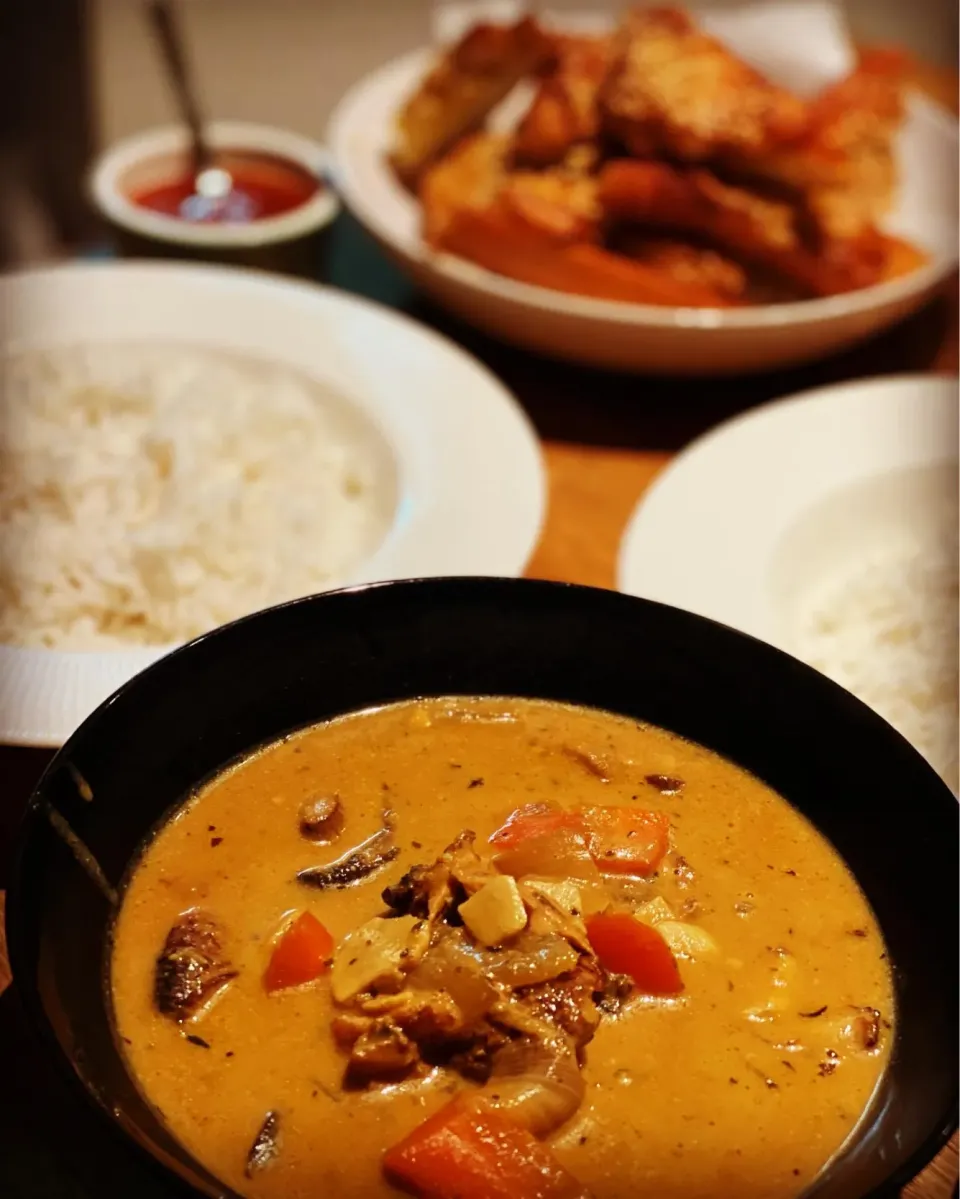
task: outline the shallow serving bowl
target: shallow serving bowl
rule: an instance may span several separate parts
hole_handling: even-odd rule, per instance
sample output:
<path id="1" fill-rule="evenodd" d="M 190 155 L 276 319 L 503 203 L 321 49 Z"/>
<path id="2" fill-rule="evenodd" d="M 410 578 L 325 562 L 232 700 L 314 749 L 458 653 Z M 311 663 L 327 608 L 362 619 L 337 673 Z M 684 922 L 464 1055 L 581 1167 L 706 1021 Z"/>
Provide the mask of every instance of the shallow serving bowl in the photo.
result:
<path id="1" fill-rule="evenodd" d="M 836 679 L 866 697 L 871 695 L 954 787 L 958 786 L 956 713 L 956 582 L 951 614 L 950 557 L 955 573 L 960 481 L 957 378 L 932 375 L 902 375 L 835 385 L 780 400 L 724 422 L 686 447 L 643 495 L 624 532 L 619 554 L 618 585 L 625 592 L 689 610 L 747 632 L 813 663 L 826 651 Z M 848 611 L 842 598 L 857 593 L 874 596 L 856 619 L 839 614 L 831 635 L 829 614 Z M 894 602 L 883 580 L 900 576 L 907 591 Z M 853 650 L 856 624 L 874 633 Z M 924 653 L 921 637 L 929 634 L 932 648 Z M 899 623 L 900 639 L 888 635 Z"/>
<path id="2" fill-rule="evenodd" d="M 699 613 L 793 652 L 797 610 L 825 579 L 890 536 L 920 541 L 925 523 L 933 526 L 943 507 L 957 511 L 959 381 L 946 376 L 905 374 L 834 385 L 778 400 L 724 422 L 688 445 L 657 478 L 637 506 L 624 533 L 617 564 L 620 590 Z"/>
<path id="3" fill-rule="evenodd" d="M 22 828 L 8 901 L 7 927 L 13 971 L 28 1011 L 54 1057 L 115 1129 L 134 1142 L 172 1189 L 213 1196 L 224 1191 L 159 1125 L 128 1075 L 113 1038 L 104 975 L 117 890 L 146 835 L 191 789 L 237 757 L 296 728 L 367 706 L 415 696 L 458 694 L 542 697 L 604 708 L 673 729 L 749 769 L 795 804 L 833 843 L 855 873 L 880 922 L 895 969 L 898 1013 L 892 1061 L 860 1134 L 807 1193 L 825 1199 L 895 1194 L 941 1147 L 957 1123 L 957 801 L 918 754 L 881 718 L 825 677 L 770 646 L 690 613 L 611 592 L 533 581 L 463 578 L 373 585 L 294 602 L 215 631 L 166 657 L 134 679 L 88 719 L 53 760 L 30 803 Z M 90 786 L 85 799 L 78 791 L 77 774 Z"/>
<path id="4" fill-rule="evenodd" d="M 687 376 L 754 372 L 807 361 L 836 352 L 878 332 L 918 309 L 955 269 L 957 260 L 957 122 L 947 111 L 918 92 L 911 95 L 897 146 L 901 183 L 898 205 L 887 222 L 889 230 L 914 242 L 931 253 L 929 264 L 903 278 L 851 293 L 821 299 L 737 309 L 675 308 L 597 300 L 516 282 L 452 255 L 430 251 L 420 235 L 420 204 L 398 182 L 387 162 L 395 113 L 429 67 L 434 52 L 424 49 L 393 61 L 360 80 L 341 101 L 332 118 L 327 135 L 336 185 L 347 207 L 414 281 L 438 303 L 490 334 L 523 347 L 592 366 Z M 778 26 L 774 5 L 761 46 L 778 57 L 772 75 L 790 74 L 789 83 L 814 87 L 823 83 L 821 58 L 806 45 L 794 46 Z M 593 30 L 605 26 L 602 17 L 565 13 L 554 23 Z M 500 116 L 508 127 L 523 108 L 512 96 Z M 726 33 L 726 10 L 714 17 L 715 32 Z"/>
<path id="5" fill-rule="evenodd" d="M 510 393 L 479 363 L 442 337 L 389 310 L 336 290 L 235 268 L 167 263 L 126 262 L 71 265 L 25 271 L 0 280 L 0 308 L 4 313 L 0 352 L 84 348 L 93 363 L 99 350 L 128 345 L 229 355 L 302 373 L 326 393 L 330 410 L 346 423 L 376 469 L 376 501 L 382 532 L 378 544 L 326 586 L 334 587 L 399 577 L 459 574 L 519 575 L 538 541 L 546 494 L 539 443 L 528 419 Z M 103 651 L 0 646 L 0 742 L 58 747 L 95 707 L 136 672 L 173 647 L 156 645 Z M 216 395 L 197 397 L 215 412 Z M 246 610 L 262 606 L 252 598 Z M 316 513 L 318 531 L 325 515 Z"/>

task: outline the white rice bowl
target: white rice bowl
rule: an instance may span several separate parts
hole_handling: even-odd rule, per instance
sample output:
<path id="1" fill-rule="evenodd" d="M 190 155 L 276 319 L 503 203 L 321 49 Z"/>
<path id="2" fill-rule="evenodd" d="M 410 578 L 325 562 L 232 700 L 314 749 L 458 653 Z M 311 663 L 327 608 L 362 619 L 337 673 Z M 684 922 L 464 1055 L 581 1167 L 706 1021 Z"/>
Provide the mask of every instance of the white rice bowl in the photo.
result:
<path id="1" fill-rule="evenodd" d="M 95 707 L 142 669 L 187 639 L 267 606 L 334 588 L 396 578 L 521 574 L 539 536 L 547 496 L 539 442 L 523 411 L 493 375 L 446 339 L 379 305 L 335 290 L 235 268 L 134 262 L 80 263 L 25 271 L 0 278 L 0 385 L 0 743 L 58 747 Z"/>

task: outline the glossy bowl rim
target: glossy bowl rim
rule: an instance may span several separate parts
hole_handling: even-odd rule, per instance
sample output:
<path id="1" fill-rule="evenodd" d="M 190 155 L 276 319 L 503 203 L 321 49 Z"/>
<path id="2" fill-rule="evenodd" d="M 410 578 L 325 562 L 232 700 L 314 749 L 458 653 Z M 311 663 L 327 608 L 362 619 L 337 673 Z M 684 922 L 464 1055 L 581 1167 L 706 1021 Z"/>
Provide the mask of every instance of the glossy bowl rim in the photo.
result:
<path id="1" fill-rule="evenodd" d="M 161 1180 L 179 1195 L 200 1197 L 204 1194 L 152 1153 L 139 1139 L 129 1133 L 80 1075 L 50 1024 L 32 972 L 18 967 L 26 962 L 21 905 L 23 861 L 35 821 L 42 818 L 42 794 L 47 780 L 114 703 L 124 702 L 142 676 L 163 669 L 168 659 L 188 655 L 197 646 L 259 620 L 293 609 L 318 606 L 327 598 L 411 588 L 434 590 L 452 585 L 513 591 L 537 589 L 544 594 L 563 592 L 574 595 L 585 610 L 597 604 L 621 603 L 635 609 L 680 614 L 688 623 L 711 627 L 710 636 L 751 644 L 771 661 L 789 663 L 791 669 L 817 677 L 818 689 L 843 695 L 847 706 L 869 712 L 878 731 L 908 747 L 919 770 L 935 778 L 952 802 L 957 799 L 928 763 L 893 726 L 846 689 L 790 654 L 752 635 L 715 620 L 666 604 L 608 589 L 560 581 L 506 577 L 450 576 L 402 579 L 358 584 L 295 599 L 251 614 L 202 634 L 178 647 L 125 682 L 81 723 L 49 762 L 34 787 L 17 827 L 6 895 L 5 928 L 10 969 L 30 1027 L 59 1074 L 79 1098 L 98 1115 L 101 1124 Z M 850 1199 L 876 1199 L 899 1192 L 929 1166 L 960 1126 L 960 1079 L 955 1078 L 950 1107 L 941 1113 L 936 1126 L 914 1153 L 867 1195 Z M 234 1192 L 221 1183 L 218 1199 L 232 1199 Z"/>

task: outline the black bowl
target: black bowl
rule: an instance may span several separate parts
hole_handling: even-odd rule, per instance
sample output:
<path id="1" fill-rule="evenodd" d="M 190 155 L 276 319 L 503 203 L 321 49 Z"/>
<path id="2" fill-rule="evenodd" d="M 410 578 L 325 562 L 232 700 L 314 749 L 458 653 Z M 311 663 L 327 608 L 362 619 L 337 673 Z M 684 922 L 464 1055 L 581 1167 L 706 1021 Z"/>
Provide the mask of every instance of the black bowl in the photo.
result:
<path id="1" fill-rule="evenodd" d="M 258 614 L 199 639 L 146 670 L 97 710 L 59 751 L 37 787 L 24 820 L 8 906 L 8 937 L 14 974 L 29 1012 L 56 1057 L 102 1111 L 149 1155 L 175 1192 L 223 1195 L 219 1185 L 161 1127 L 130 1080 L 113 1040 L 104 981 L 115 893 L 145 836 L 196 784 L 255 747 L 296 728 L 369 705 L 421 695 L 480 694 L 544 697 L 604 708 L 657 724 L 713 749 L 766 781 L 817 825 L 846 859 L 878 916 L 896 971 L 898 1018 L 893 1058 L 862 1134 L 808 1192 L 822 1199 L 893 1193 L 929 1161 L 957 1126 L 958 989 L 957 804 L 953 794 L 902 737 L 864 705 L 814 670 L 754 639 L 694 615 L 607 591 L 519 580 L 451 579 L 379 585 L 312 598 Z M 89 858 L 62 835 L 64 821 L 90 852 Z M 92 801 L 80 796 L 76 771 L 91 785 Z"/>

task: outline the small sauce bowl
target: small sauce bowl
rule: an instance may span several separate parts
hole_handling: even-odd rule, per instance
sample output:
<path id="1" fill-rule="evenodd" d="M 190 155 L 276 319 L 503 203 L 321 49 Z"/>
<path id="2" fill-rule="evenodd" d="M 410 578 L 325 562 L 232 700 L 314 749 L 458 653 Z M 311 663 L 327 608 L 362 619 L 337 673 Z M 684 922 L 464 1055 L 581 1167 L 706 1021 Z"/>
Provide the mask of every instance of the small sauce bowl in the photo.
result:
<path id="1" fill-rule="evenodd" d="M 217 156 L 216 165 L 232 177 L 234 203 L 206 208 L 201 219 L 191 219 L 192 170 L 187 129 L 175 126 L 138 133 L 113 145 L 94 163 L 88 187 L 96 208 L 112 228 L 121 253 L 126 257 L 187 259 L 254 267 L 316 279 L 320 271 L 324 232 L 340 210 L 339 202 L 326 178 L 327 156 L 321 145 L 293 132 L 266 126 L 234 122 L 212 122 L 205 132 Z"/>

